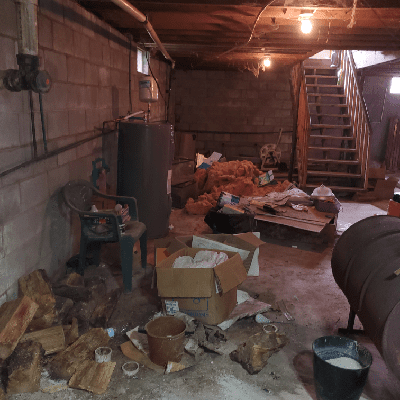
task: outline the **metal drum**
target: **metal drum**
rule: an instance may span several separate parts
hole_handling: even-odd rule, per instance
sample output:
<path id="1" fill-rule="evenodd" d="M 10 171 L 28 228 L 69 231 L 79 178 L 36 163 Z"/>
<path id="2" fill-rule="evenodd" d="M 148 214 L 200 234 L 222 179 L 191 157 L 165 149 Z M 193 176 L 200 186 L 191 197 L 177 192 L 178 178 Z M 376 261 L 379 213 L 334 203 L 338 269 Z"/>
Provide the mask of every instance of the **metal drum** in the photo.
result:
<path id="1" fill-rule="evenodd" d="M 389 368 L 400 378 L 400 335 L 398 334 L 400 326 L 400 277 L 393 273 L 400 268 L 400 218 L 385 215 L 369 217 L 351 226 L 340 238 L 335 246 L 332 256 L 332 270 L 335 281 L 348 299 L 352 311 L 357 314 L 364 328 L 382 355 Z"/>

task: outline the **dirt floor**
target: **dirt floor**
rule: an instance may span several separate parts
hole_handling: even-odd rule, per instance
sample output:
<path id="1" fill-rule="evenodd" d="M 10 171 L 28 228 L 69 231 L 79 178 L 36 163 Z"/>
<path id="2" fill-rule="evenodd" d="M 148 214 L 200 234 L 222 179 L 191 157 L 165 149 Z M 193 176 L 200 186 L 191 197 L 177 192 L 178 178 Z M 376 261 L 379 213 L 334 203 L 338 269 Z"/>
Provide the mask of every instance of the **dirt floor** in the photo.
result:
<path id="1" fill-rule="evenodd" d="M 263 314 L 276 323 L 278 329 L 289 337 L 290 343 L 270 358 L 266 367 L 256 375 L 251 375 L 227 355 L 222 356 L 212 353 L 205 353 L 194 367 L 164 376 L 142 366 L 136 379 L 124 377 L 121 368 L 122 364 L 128 360 L 121 352 L 119 345 L 126 340 L 123 333 L 126 329 L 145 323 L 160 307 L 156 290 L 150 288 L 152 277 L 152 266 L 145 271 L 135 265 L 133 293 L 122 296 L 110 323 L 119 334 L 109 342 L 113 350 L 112 359 L 117 363 L 109 388 L 105 394 L 96 396 L 84 391 L 68 389 L 51 394 L 41 392 L 11 396 L 11 399 L 50 400 L 96 399 L 188 400 L 217 400 L 221 399 L 242 400 L 274 399 L 279 400 L 316 400 L 313 378 L 313 361 L 312 342 L 320 336 L 336 334 L 339 327 L 346 327 L 349 310 L 347 300 L 334 281 L 330 264 L 333 245 L 293 242 L 289 239 L 274 241 L 261 234 L 261 238 L 267 242 L 260 248 L 260 277 L 248 277 L 240 288 L 260 300 L 275 306 L 276 302 L 283 299 L 295 320 L 289 323 L 281 312 L 270 311 Z M 356 336 L 355 338 L 369 349 L 373 356 L 373 362 L 362 398 L 373 400 L 395 400 L 400 398 L 400 384 L 388 370 L 372 342 L 365 336 Z M 338 222 L 339 233 L 358 220 L 374 214 L 386 214 L 387 202 L 379 202 L 374 205 L 350 203 L 344 203 Z M 198 233 L 212 233 L 201 216 L 187 215 L 184 210 L 174 210 L 171 217 L 171 236 Z M 238 321 L 226 331 L 228 341 L 234 345 L 244 342 L 253 334 L 262 331 L 262 326 L 250 318 Z M 103 267 L 86 273 L 101 274 L 107 275 L 110 288 L 123 284 L 118 268 Z M 154 265 L 153 242 L 149 240 L 148 265 Z M 362 328 L 357 319 L 355 328 Z"/>

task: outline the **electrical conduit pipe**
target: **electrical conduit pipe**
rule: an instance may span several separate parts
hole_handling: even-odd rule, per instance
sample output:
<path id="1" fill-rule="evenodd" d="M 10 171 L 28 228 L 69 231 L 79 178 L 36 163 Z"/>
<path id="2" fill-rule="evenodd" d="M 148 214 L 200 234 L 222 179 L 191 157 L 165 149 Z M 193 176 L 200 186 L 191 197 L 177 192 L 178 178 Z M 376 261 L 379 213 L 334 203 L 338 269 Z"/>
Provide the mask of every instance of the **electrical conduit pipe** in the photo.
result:
<path id="1" fill-rule="evenodd" d="M 175 65 L 175 62 L 168 53 L 164 46 L 161 42 L 158 36 L 154 30 L 152 26 L 145 15 L 127 1 L 125 0 L 112 0 L 112 2 L 116 4 L 140 22 L 143 23 L 145 28 L 162 53 L 166 59 L 170 61 L 173 69 Z"/>

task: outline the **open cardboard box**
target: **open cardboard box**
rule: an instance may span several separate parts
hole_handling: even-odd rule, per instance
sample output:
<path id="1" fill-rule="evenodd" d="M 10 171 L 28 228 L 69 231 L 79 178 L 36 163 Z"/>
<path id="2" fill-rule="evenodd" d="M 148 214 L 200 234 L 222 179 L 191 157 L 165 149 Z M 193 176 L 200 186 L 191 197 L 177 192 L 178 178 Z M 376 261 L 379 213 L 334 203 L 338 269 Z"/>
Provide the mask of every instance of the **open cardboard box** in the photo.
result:
<path id="1" fill-rule="evenodd" d="M 223 322 L 230 314 L 236 305 L 237 299 L 237 286 L 248 277 L 239 253 L 223 251 L 228 255 L 228 260 L 218 265 L 214 268 L 172 268 L 175 259 L 181 256 L 194 256 L 203 249 L 192 249 L 187 247 L 179 250 L 163 260 L 156 265 L 157 283 L 158 293 L 161 298 L 163 307 L 167 314 L 173 314 L 180 311 L 194 317 L 203 323 L 214 325 Z M 156 250 L 161 258 L 166 255 L 163 250 Z"/>
<path id="2" fill-rule="evenodd" d="M 256 235 L 251 232 L 247 233 L 235 235 L 229 234 L 204 234 L 200 236 L 191 235 L 187 236 L 179 236 L 171 240 L 162 239 L 159 241 L 155 241 L 155 247 L 166 247 L 168 253 L 172 254 L 183 248 L 200 248 L 221 251 L 231 251 L 240 253 L 242 260 L 248 276 L 259 276 L 259 266 L 258 262 L 259 250 L 259 246 L 264 243 Z"/>

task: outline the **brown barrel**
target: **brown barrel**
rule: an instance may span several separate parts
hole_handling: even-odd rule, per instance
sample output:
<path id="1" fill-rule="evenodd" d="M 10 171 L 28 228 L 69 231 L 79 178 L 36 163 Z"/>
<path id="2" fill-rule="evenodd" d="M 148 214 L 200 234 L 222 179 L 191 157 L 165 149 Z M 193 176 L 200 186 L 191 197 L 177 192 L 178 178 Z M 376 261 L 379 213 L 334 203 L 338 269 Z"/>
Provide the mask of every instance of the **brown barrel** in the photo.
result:
<path id="1" fill-rule="evenodd" d="M 334 279 L 347 298 L 351 308 L 358 316 L 364 328 L 382 355 L 389 368 L 400 378 L 400 320 L 400 277 L 393 273 L 400 268 L 400 218 L 385 215 L 370 217 L 360 221 L 344 232 L 334 247 L 331 264 Z"/>

